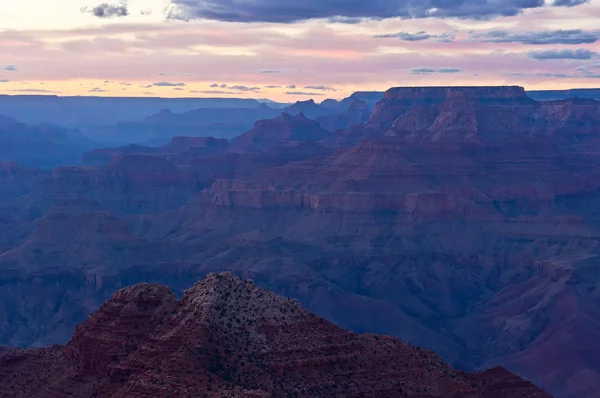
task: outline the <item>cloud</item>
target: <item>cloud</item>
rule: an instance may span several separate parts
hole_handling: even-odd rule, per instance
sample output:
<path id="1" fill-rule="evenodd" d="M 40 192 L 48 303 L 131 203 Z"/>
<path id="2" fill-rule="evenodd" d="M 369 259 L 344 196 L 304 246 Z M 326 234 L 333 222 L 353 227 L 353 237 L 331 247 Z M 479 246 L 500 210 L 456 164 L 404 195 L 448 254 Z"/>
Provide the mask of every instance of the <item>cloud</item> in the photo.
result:
<path id="1" fill-rule="evenodd" d="M 6 91 L 14 92 L 18 92 L 37 93 L 60 93 L 60 91 L 56 91 L 41 89 L 30 88 L 27 88 L 23 89 L 16 89 L 8 90 Z"/>
<path id="2" fill-rule="evenodd" d="M 535 45 L 570 44 L 574 45 L 579 44 L 587 44 L 594 43 L 600 39 L 600 31 L 584 31 L 579 28 L 574 30 L 533 31 L 511 32 L 503 30 L 497 30 L 480 33 L 470 32 L 469 40 L 479 42 L 502 43 L 515 43 Z"/>
<path id="3" fill-rule="evenodd" d="M 462 69 L 456 68 L 447 67 L 444 67 L 442 68 L 437 69 L 438 74 L 439 73 L 458 73 L 462 72 Z"/>
<path id="4" fill-rule="evenodd" d="M 10 81 L 7 79 L 0 79 L 0 83 L 6 83 Z"/>
<path id="5" fill-rule="evenodd" d="M 531 77 L 554 78 L 572 78 L 577 77 L 579 76 L 573 74 L 559 73 L 542 72 L 538 73 L 528 73 L 518 72 L 515 72 L 511 73 L 503 74 L 506 76 L 527 77 Z"/>
<path id="6" fill-rule="evenodd" d="M 187 85 L 184 83 L 178 82 L 180 83 L 175 83 L 163 81 L 161 82 L 156 82 L 152 84 L 152 86 L 161 87 L 183 87 Z"/>
<path id="7" fill-rule="evenodd" d="M 412 33 L 403 32 L 383 34 L 379 34 L 372 36 L 375 38 L 398 38 L 405 41 L 419 41 L 437 37 L 437 36 L 428 33 L 424 31 L 418 31 L 420 32 Z"/>
<path id="8" fill-rule="evenodd" d="M 176 87 L 172 89 L 176 91 L 181 91 L 186 90 L 180 87 Z"/>
<path id="9" fill-rule="evenodd" d="M 302 3 L 277 0 L 256 0 L 250 1 L 228 0 L 171 0 L 172 7 L 168 14 L 168 18 L 185 20 L 202 19 L 238 22 L 263 22 L 290 23 L 313 19 L 327 19 L 331 22 L 357 23 L 364 19 L 374 19 L 401 18 L 405 19 L 434 17 L 441 18 L 452 17 L 477 20 L 488 19 L 499 16 L 512 16 L 520 14 L 526 9 L 539 8 L 544 6 L 544 0 L 456 0 L 389 0 L 367 1 L 313 0 Z M 570 0 L 573 6 L 581 0 Z M 559 0 L 560 4 L 567 0 Z"/>
<path id="10" fill-rule="evenodd" d="M 574 50 L 570 49 L 557 50 L 556 48 L 551 50 L 535 51 L 536 50 L 528 52 L 528 57 L 539 60 L 566 59 L 573 59 L 586 60 L 591 59 L 597 56 L 597 53 L 587 49 L 578 49 Z"/>
<path id="11" fill-rule="evenodd" d="M 3 69 L 3 70 L 8 71 L 17 71 L 18 69 L 15 65 L 9 64 L 10 65 L 5 65 Z"/>
<path id="12" fill-rule="evenodd" d="M 287 86 L 286 87 L 286 88 L 291 89 L 295 89 L 296 87 L 296 85 L 295 84 L 291 84 Z"/>
<path id="13" fill-rule="evenodd" d="M 589 0 L 554 0 L 553 5 L 556 6 L 561 6 L 572 7 L 588 3 L 591 1 Z"/>
<path id="14" fill-rule="evenodd" d="M 282 71 L 281 70 L 269 69 L 261 69 L 259 72 L 259 73 L 264 74 L 273 74 L 282 73 Z"/>
<path id="15" fill-rule="evenodd" d="M 271 89 L 276 88 L 280 88 L 283 86 L 275 85 L 270 85 L 266 86 L 263 87 Z"/>
<path id="16" fill-rule="evenodd" d="M 431 74 L 436 72 L 436 70 L 432 68 L 424 67 L 418 67 L 416 68 L 409 69 L 412 74 Z"/>
<path id="17" fill-rule="evenodd" d="M 106 90 L 101 89 L 97 87 L 95 88 L 94 88 L 88 91 L 89 92 L 106 92 Z"/>
<path id="18" fill-rule="evenodd" d="M 209 86 L 212 88 L 220 87 L 219 86 L 219 84 L 214 83 Z"/>
<path id="19" fill-rule="evenodd" d="M 119 85 L 129 86 L 133 84 L 126 82 L 120 82 Z"/>
<path id="20" fill-rule="evenodd" d="M 338 91 L 337 89 L 330 87 L 319 85 L 310 85 L 302 87 L 305 89 L 317 90 L 324 91 Z"/>
<path id="21" fill-rule="evenodd" d="M 417 41 L 422 41 L 432 39 L 437 39 L 438 42 L 453 42 L 456 38 L 455 33 L 443 33 L 439 35 L 431 34 L 424 31 L 419 31 L 415 33 L 399 32 L 395 33 L 379 34 L 372 36 L 375 38 L 397 38 L 404 41 L 408 41 L 412 42 Z"/>
<path id="22" fill-rule="evenodd" d="M 362 18 L 338 16 L 336 16 L 328 18 L 328 22 L 331 23 L 352 24 L 358 24 L 366 20 L 368 18 Z"/>
<path id="23" fill-rule="evenodd" d="M 251 87 L 240 85 L 236 85 L 228 87 L 229 90 L 245 91 L 247 92 L 249 91 L 256 92 L 261 89 L 258 87 Z"/>
<path id="24" fill-rule="evenodd" d="M 284 94 L 290 95 L 294 95 L 313 96 L 322 96 L 325 94 L 321 93 L 308 92 L 296 91 L 289 91 Z"/>
<path id="25" fill-rule="evenodd" d="M 94 16 L 100 18 L 104 18 L 123 17 L 129 15 L 127 1 L 123 0 L 120 4 L 113 4 L 103 3 L 90 9 L 86 7 L 82 8 L 82 12 L 89 12 Z"/>
<path id="26" fill-rule="evenodd" d="M 424 74 L 445 73 L 457 73 L 462 72 L 462 69 L 449 67 L 444 67 L 436 69 L 428 67 L 417 67 L 409 70 L 411 74 Z"/>
<path id="27" fill-rule="evenodd" d="M 193 93 L 212 94 L 228 94 L 226 95 L 242 94 L 239 92 L 234 92 L 218 90 L 192 90 L 189 92 Z"/>

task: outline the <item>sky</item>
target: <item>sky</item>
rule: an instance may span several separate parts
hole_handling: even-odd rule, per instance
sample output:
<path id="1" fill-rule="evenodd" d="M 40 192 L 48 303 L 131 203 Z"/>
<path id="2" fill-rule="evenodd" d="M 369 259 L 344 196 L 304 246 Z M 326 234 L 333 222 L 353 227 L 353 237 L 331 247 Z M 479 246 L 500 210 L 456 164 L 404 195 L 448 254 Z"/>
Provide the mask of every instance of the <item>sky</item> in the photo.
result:
<path id="1" fill-rule="evenodd" d="M 303 0 L 299 2 L 276 0 L 131 0 L 127 1 L 61 0 L 20 0 L 6 2 L 0 9 L 0 93 L 116 96 L 268 98 L 288 102 L 308 99 L 343 98 L 358 90 L 383 90 L 397 86 L 457 85 L 520 85 L 530 90 L 600 87 L 600 0 Z"/>

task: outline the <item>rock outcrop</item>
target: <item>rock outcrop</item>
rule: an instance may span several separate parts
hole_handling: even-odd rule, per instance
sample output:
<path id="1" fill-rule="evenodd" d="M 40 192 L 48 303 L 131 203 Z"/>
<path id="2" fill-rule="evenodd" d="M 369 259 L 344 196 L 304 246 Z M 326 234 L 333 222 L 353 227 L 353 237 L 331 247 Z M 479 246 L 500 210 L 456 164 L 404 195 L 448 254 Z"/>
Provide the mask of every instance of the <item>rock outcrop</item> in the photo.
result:
<path id="1" fill-rule="evenodd" d="M 356 397 L 551 397 L 548 394 L 518 376 L 500 368 L 472 374 L 454 370 L 433 353 L 410 345 L 395 338 L 376 335 L 357 335 L 305 311 L 296 300 L 288 299 L 258 288 L 253 282 L 234 278 L 230 273 L 212 274 L 186 291 L 179 301 L 168 288 L 160 285 L 142 284 L 120 290 L 86 321 L 78 326 L 72 339 L 67 345 L 34 350 L 0 350 L 0 397 L 60 397 L 64 396 L 151 397 L 181 396 L 186 397 L 312 397 L 333 396 Z"/>
<path id="2" fill-rule="evenodd" d="M 354 99 L 348 108 L 348 109 L 341 113 L 336 115 L 327 115 L 316 118 L 320 125 L 327 130 L 333 132 L 344 129 L 354 125 L 360 125 L 368 120 L 371 114 L 371 110 L 365 101 Z"/>
<path id="3" fill-rule="evenodd" d="M 591 99 L 569 99 L 547 102 L 539 102 L 528 97 L 522 87 L 512 86 L 508 87 L 399 87 L 388 90 L 381 101 L 377 103 L 369 120 L 361 127 L 353 127 L 339 133 L 329 141 L 335 145 L 353 144 L 369 137 L 385 135 L 398 136 L 409 142 L 469 142 L 490 143 L 516 139 L 536 137 L 551 137 L 557 144 L 564 145 L 574 144 L 586 140 L 597 140 L 600 127 L 600 103 Z"/>
<path id="4" fill-rule="evenodd" d="M 256 121 L 254 128 L 235 138 L 230 151 L 237 152 L 260 152 L 270 146 L 305 141 L 318 141 L 330 136 L 330 133 L 321 127 L 318 122 L 307 117 L 300 111 L 299 115 L 293 116 L 284 112 L 280 117 L 273 119 Z"/>

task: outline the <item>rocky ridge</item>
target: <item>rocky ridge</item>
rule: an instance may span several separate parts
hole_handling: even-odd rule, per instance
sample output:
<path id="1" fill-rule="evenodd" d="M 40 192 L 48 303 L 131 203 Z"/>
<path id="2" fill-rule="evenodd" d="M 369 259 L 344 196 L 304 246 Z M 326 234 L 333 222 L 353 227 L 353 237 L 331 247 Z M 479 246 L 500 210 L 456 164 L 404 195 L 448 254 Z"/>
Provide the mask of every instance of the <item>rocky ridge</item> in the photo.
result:
<path id="1" fill-rule="evenodd" d="M 72 339 L 67 345 L 34 350 L 0 349 L 0 397 L 92 396 L 115 397 L 163 397 L 176 395 L 186 397 L 315 397 L 328 396 L 361 397 L 550 397 L 534 385 L 499 367 L 475 374 L 453 370 L 435 354 L 387 336 L 353 334 L 303 310 L 298 301 L 285 298 L 258 288 L 253 282 L 234 278 L 230 273 L 212 274 L 185 292 L 178 301 L 168 288 L 160 285 L 141 284 L 120 290 L 84 323 L 78 326 Z"/>

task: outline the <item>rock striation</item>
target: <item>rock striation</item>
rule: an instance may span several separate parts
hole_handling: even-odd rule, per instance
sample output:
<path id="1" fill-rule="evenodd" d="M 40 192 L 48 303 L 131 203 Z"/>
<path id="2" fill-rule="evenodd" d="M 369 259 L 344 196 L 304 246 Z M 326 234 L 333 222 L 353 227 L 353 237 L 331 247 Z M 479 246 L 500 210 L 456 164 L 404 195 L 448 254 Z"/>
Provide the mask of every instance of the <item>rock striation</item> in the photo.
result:
<path id="1" fill-rule="evenodd" d="M 288 396 L 305 397 L 339 396 L 350 397 L 551 397 L 548 394 L 518 376 L 499 367 L 475 374 L 454 370 L 433 353 L 410 345 L 395 338 L 377 335 L 359 335 L 342 329 L 323 319 L 305 311 L 298 302 L 259 288 L 251 281 L 235 278 L 229 273 L 212 274 L 186 291 L 178 301 L 168 287 L 143 283 L 120 290 L 86 321 L 78 327 L 68 345 L 32 350 L 0 349 L 0 397 L 36 397 L 91 396 L 114 397 L 284 397 Z"/>
<path id="2" fill-rule="evenodd" d="M 450 141 L 487 143 L 527 137 L 550 137 L 559 145 L 574 144 L 583 140 L 597 140 L 600 123 L 600 102 L 590 99 L 567 99 L 556 101 L 538 102 L 527 96 L 523 88 L 515 86 L 504 87 L 401 87 L 389 89 L 382 100 L 376 105 L 370 118 L 363 126 L 350 128 L 340 132 L 330 141 L 336 145 L 354 144 L 369 137 L 385 135 L 397 136 L 411 142 L 421 142 Z"/>

